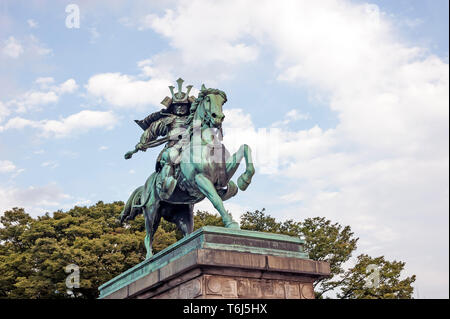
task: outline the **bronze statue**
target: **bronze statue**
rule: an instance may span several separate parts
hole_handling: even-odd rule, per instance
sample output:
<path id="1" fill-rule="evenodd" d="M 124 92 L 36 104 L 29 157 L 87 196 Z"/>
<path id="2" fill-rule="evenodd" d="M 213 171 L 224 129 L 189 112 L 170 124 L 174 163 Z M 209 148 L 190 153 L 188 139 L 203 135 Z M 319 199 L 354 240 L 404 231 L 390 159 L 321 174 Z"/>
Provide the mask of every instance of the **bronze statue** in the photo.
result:
<path id="1" fill-rule="evenodd" d="M 192 86 L 187 86 L 187 93 L 182 92 L 182 78 L 177 80 L 179 92 L 173 93 L 174 86 L 169 86 L 173 98 L 166 97 L 162 103 L 166 108 L 135 122 L 145 130 L 134 150 L 125 154 L 125 159 L 131 158 L 134 153 L 167 143 L 158 157 L 154 173 L 149 177 L 144 185 L 137 188 L 130 196 L 120 216 L 121 223 L 133 219 L 140 213 L 144 214 L 146 229 L 145 245 L 147 250 L 147 258 L 152 257 L 152 241 L 161 217 L 176 224 L 185 236 L 193 231 L 193 205 L 207 197 L 220 214 L 226 228 L 239 228 L 239 224 L 234 221 L 224 208 L 223 202 L 237 194 L 238 188 L 243 191 L 247 189 L 255 172 L 252 160 L 250 147 L 245 144 L 241 145 L 238 151 L 231 156 L 222 143 L 222 123 L 225 117 L 221 108 L 227 100 L 226 93 L 217 89 L 207 88 L 203 85 L 197 98 L 188 96 Z M 246 170 L 237 180 L 237 186 L 231 179 L 243 158 L 245 158 Z"/>

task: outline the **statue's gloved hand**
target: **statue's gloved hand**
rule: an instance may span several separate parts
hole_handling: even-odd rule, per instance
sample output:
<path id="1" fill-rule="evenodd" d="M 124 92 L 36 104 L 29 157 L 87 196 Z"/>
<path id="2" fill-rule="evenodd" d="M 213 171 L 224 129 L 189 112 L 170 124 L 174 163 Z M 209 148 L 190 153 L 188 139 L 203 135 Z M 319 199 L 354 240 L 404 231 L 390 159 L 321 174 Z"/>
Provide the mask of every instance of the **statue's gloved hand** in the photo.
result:
<path id="1" fill-rule="evenodd" d="M 140 143 L 136 144 L 135 149 L 137 150 L 144 151 L 145 153 L 146 149 L 143 143 L 139 142 Z"/>
<path id="2" fill-rule="evenodd" d="M 135 152 L 134 151 L 130 151 L 128 152 L 124 155 L 125 160 L 126 159 L 130 159 Z"/>

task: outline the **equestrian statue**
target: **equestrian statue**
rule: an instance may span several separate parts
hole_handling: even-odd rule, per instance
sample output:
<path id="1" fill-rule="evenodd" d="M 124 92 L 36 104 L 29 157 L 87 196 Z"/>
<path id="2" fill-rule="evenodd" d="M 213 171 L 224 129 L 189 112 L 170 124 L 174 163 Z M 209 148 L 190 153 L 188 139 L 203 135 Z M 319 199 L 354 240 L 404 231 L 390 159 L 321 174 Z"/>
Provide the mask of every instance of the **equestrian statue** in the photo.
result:
<path id="1" fill-rule="evenodd" d="M 234 228 L 239 229 L 239 225 L 224 208 L 224 201 L 236 195 L 239 189 L 245 191 L 249 185 L 255 172 L 250 147 L 245 144 L 241 145 L 236 153 L 231 155 L 222 143 L 222 124 L 225 117 L 222 108 L 228 99 L 224 91 L 202 86 L 197 98 L 188 95 L 193 86 L 186 86 L 186 92 L 182 91 L 183 80 L 178 78 L 178 92 L 174 92 L 175 87 L 169 86 L 172 97 L 167 97 L 161 102 L 165 108 L 148 116 L 144 119 L 135 121 L 144 131 L 139 142 L 132 151 L 127 152 L 124 157 L 129 160 L 138 151 L 145 151 L 149 148 L 165 144 L 157 159 L 155 170 L 143 185 L 134 190 L 127 201 L 120 217 L 121 223 L 132 220 L 141 213 L 144 215 L 146 231 L 145 244 L 147 252 L 146 258 L 151 258 L 153 237 L 159 225 L 161 217 L 170 222 L 175 223 L 185 237 L 193 231 L 193 213 L 194 205 L 206 197 L 220 214 L 226 228 Z M 237 185 L 231 180 L 243 159 L 245 159 L 246 170 L 237 178 Z"/>

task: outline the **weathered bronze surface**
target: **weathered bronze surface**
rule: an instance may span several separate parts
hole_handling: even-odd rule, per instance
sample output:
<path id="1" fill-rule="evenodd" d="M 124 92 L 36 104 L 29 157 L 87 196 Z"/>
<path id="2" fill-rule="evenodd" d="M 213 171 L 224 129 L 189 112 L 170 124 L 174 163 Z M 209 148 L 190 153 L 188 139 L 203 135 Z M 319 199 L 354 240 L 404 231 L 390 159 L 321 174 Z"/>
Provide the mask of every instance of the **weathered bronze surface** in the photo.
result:
<path id="1" fill-rule="evenodd" d="M 166 143 L 158 158 L 154 172 L 147 180 L 144 185 L 139 187 L 131 194 L 120 216 L 121 223 L 132 220 L 139 214 L 144 214 L 146 230 L 145 245 L 147 252 L 147 258 L 151 258 L 153 236 L 159 225 L 161 217 L 176 224 L 185 236 L 193 231 L 193 213 L 194 205 L 206 197 L 220 214 L 226 228 L 239 229 L 239 225 L 232 218 L 225 209 L 223 202 L 237 194 L 238 188 L 243 191 L 247 189 L 255 172 L 250 147 L 245 144 L 241 145 L 238 151 L 231 155 L 222 143 L 222 125 L 224 118 L 222 107 L 227 100 L 226 93 L 217 89 L 207 88 L 203 85 L 197 98 L 188 96 L 192 86 L 187 86 L 187 92 L 182 92 L 182 78 L 177 80 L 178 92 L 174 93 L 174 86 L 169 86 L 173 98 L 166 97 L 162 103 L 167 108 L 150 115 L 136 123 L 145 130 L 134 150 L 125 153 L 125 159 L 130 159 L 135 153 Z M 246 169 L 237 179 L 237 185 L 231 180 L 243 159 L 245 159 Z"/>

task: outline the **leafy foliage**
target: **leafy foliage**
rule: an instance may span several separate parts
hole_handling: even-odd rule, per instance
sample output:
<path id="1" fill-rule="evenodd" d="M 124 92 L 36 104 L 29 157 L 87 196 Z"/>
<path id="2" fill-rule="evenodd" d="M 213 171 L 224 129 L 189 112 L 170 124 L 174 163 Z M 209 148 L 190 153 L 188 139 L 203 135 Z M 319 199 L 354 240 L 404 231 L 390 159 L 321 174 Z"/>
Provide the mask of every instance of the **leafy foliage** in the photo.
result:
<path id="1" fill-rule="evenodd" d="M 80 288 L 76 289 L 79 296 L 83 298 L 96 298 L 98 294 L 97 290 L 98 286 L 143 260 L 145 255 L 145 248 L 143 244 L 145 233 L 143 220 L 137 220 L 131 223 L 128 228 L 121 227 L 117 221 L 117 217 L 123 207 L 123 202 L 116 202 L 109 204 L 99 203 L 89 208 L 77 206 L 65 213 L 59 211 L 54 213 L 52 218 L 47 214 L 34 219 L 25 213 L 23 209 L 15 208 L 4 213 L 0 220 L 3 226 L 0 230 L 0 298 L 65 298 L 69 297 L 65 283 L 66 278 L 65 267 L 70 264 L 78 265 L 81 271 L 80 278 Z"/>
<path id="2" fill-rule="evenodd" d="M 21 207 L 4 212 L 0 222 L 0 298 L 97 298 L 99 286 L 145 259 L 145 249 L 144 245 L 145 227 L 142 215 L 124 227 L 120 225 L 117 219 L 124 206 L 123 201 L 106 204 L 101 201 L 90 207 L 75 207 L 66 212 L 59 211 L 34 218 L 30 217 Z M 386 261 L 384 257 L 372 258 L 366 255 L 359 256 L 357 264 L 349 270 L 344 270 L 344 263 L 347 262 L 356 248 L 357 241 L 349 226 L 343 226 L 322 218 L 308 218 L 301 222 L 290 220 L 278 222 L 263 210 L 244 213 L 241 218 L 241 229 L 287 234 L 291 236 L 302 236 L 306 239 L 305 249 L 312 259 L 329 261 L 333 277 L 321 280 L 316 287 L 316 293 L 319 298 L 327 291 L 338 290 L 338 298 L 411 298 L 415 276 L 400 280 L 400 276 L 405 264 L 397 261 L 392 262 Z M 153 248 L 155 254 L 180 239 L 182 235 L 173 224 L 162 219 L 154 238 Z M 80 288 L 74 289 L 75 295 L 69 295 L 65 282 L 68 275 L 65 271 L 65 267 L 71 264 L 78 265 L 80 270 Z M 195 229 L 208 225 L 223 226 L 221 216 L 198 210 L 194 216 Z M 367 266 L 373 264 L 380 266 L 380 285 L 376 288 L 367 289 L 364 285 L 367 277 Z"/>
<path id="3" fill-rule="evenodd" d="M 416 279 L 415 274 L 400 281 L 400 276 L 406 263 L 396 261 L 390 262 L 385 260 L 383 256 L 375 258 L 363 254 L 358 256 L 356 265 L 345 272 L 339 288 L 340 288 L 339 298 L 354 299 L 411 299 L 413 294 L 413 288 L 411 285 Z"/>
<path id="4" fill-rule="evenodd" d="M 315 282 L 315 288 L 316 298 L 323 298 L 326 292 L 339 290 L 343 291 L 336 297 L 341 298 L 390 298 L 394 296 L 401 298 L 411 298 L 413 290 L 411 285 L 415 280 L 415 276 L 409 277 L 400 282 L 399 277 L 405 264 L 401 262 L 386 262 L 383 257 L 373 259 L 365 254 L 358 257 L 358 264 L 353 268 L 346 271 L 343 266 L 351 257 L 357 246 L 358 238 L 355 238 L 350 226 L 343 226 L 321 217 L 307 218 L 302 222 L 296 222 L 292 220 L 287 220 L 279 223 L 262 209 L 261 211 L 247 212 L 241 216 L 241 229 L 269 232 L 304 237 L 305 241 L 305 250 L 313 260 L 326 261 L 330 264 L 331 276 Z M 363 287 L 366 281 L 361 281 L 368 276 L 366 269 L 369 260 L 374 262 L 372 264 L 383 267 L 380 272 L 380 286 L 368 290 Z"/>

